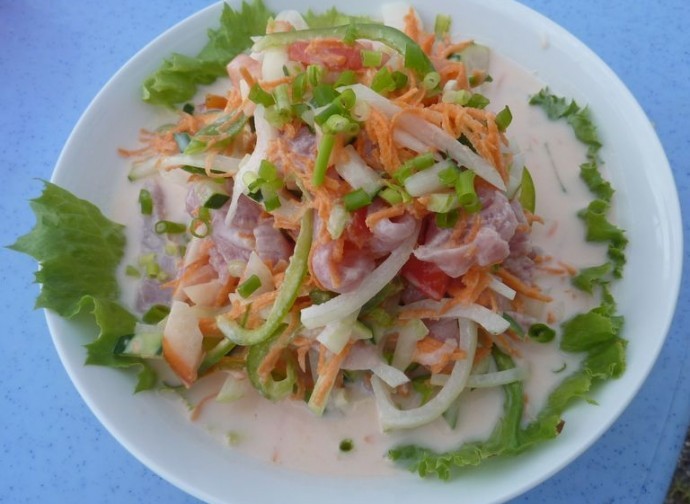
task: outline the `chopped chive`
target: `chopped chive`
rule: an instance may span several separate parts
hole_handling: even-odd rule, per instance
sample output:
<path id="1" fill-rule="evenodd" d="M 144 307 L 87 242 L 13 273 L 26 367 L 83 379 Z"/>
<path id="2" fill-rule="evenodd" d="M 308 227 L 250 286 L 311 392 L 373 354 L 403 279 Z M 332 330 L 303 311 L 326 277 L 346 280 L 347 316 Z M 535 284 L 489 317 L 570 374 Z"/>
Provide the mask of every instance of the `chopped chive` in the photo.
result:
<path id="1" fill-rule="evenodd" d="M 434 31 L 436 38 L 442 38 L 446 36 L 449 32 L 451 24 L 451 17 L 447 15 L 439 14 L 435 17 Z"/>
<path id="2" fill-rule="evenodd" d="M 535 213 L 536 203 L 536 193 L 534 184 L 530 173 L 525 166 L 522 173 L 519 199 L 520 203 L 524 209 L 531 213 Z"/>
<path id="3" fill-rule="evenodd" d="M 372 198 L 364 189 L 360 188 L 343 196 L 343 200 L 344 206 L 346 210 L 352 212 L 364 207 L 372 203 Z"/>
<path id="4" fill-rule="evenodd" d="M 212 229 L 211 226 L 210 221 L 197 217 L 191 220 L 189 229 L 191 234 L 195 237 L 200 238 L 204 238 L 210 234 Z"/>
<path id="5" fill-rule="evenodd" d="M 314 104 L 318 107 L 322 107 L 331 104 L 339 95 L 338 91 L 335 90 L 333 86 L 324 84 L 320 84 L 313 88 L 313 98 Z"/>
<path id="6" fill-rule="evenodd" d="M 324 133 L 319 143 L 317 155 L 315 162 L 313 175 L 312 176 L 312 182 L 314 186 L 319 186 L 323 184 L 328 167 L 331 153 L 335 142 L 335 138 L 334 134 L 328 133 Z"/>
<path id="7" fill-rule="evenodd" d="M 300 72 L 294 79 L 292 85 L 292 96 L 294 101 L 297 102 L 302 101 L 307 89 L 308 81 L 307 74 L 304 72 Z"/>
<path id="8" fill-rule="evenodd" d="M 414 170 L 419 171 L 429 168 L 435 164 L 435 161 L 432 153 L 429 152 L 418 156 L 409 160 L 405 162 L 405 164 L 411 166 Z"/>
<path id="9" fill-rule="evenodd" d="M 377 71 L 372 80 L 371 87 L 376 93 L 383 95 L 396 90 L 396 83 L 392 76 L 390 71 L 385 67 L 384 67 Z"/>
<path id="10" fill-rule="evenodd" d="M 126 275 L 131 277 L 138 278 L 141 276 L 139 269 L 134 266 L 130 265 L 127 265 L 125 269 L 125 273 Z"/>
<path id="11" fill-rule="evenodd" d="M 354 448 L 354 444 L 352 440 L 353 439 L 345 439 L 340 442 L 339 446 L 339 450 L 342 452 L 349 452 L 353 450 Z"/>
<path id="12" fill-rule="evenodd" d="M 522 327 L 514 318 L 507 314 L 503 312 L 502 317 L 508 321 L 510 325 L 510 329 L 521 339 L 525 337 L 525 333 Z"/>
<path id="13" fill-rule="evenodd" d="M 139 201 L 141 213 L 144 215 L 152 215 L 153 211 L 153 199 L 151 193 L 146 189 L 142 188 L 139 193 L 138 201 Z"/>
<path id="14" fill-rule="evenodd" d="M 288 84 L 279 84 L 274 90 L 273 93 L 277 109 L 284 112 L 286 111 L 291 113 L 291 104 L 290 97 L 288 91 Z"/>
<path id="15" fill-rule="evenodd" d="M 472 95 L 469 91 L 462 89 L 460 90 L 449 90 L 444 92 L 442 99 L 443 103 L 453 103 L 459 105 L 465 106 L 469 101 Z"/>
<path id="16" fill-rule="evenodd" d="M 530 338 L 538 342 L 543 343 L 547 343 L 553 340 L 555 336 L 555 330 L 544 324 L 537 323 L 530 326 L 527 333 Z"/>
<path id="17" fill-rule="evenodd" d="M 338 114 L 332 114 L 322 126 L 322 130 L 326 133 L 342 133 L 355 134 L 359 132 L 359 126 L 358 124 L 343 116 Z"/>
<path id="18" fill-rule="evenodd" d="M 147 324 L 157 324 L 162 320 L 169 314 L 170 310 L 168 306 L 160 304 L 153 304 L 142 317 L 142 321 Z"/>
<path id="19" fill-rule="evenodd" d="M 379 51 L 362 50 L 361 53 L 362 65 L 365 67 L 379 67 L 383 60 L 383 52 Z"/>
<path id="20" fill-rule="evenodd" d="M 457 209 L 453 209 L 445 213 L 436 213 L 435 216 L 436 225 L 440 228 L 453 228 L 456 224 L 459 218 L 459 213 Z"/>
<path id="21" fill-rule="evenodd" d="M 252 274 L 250 277 L 240 284 L 237 288 L 237 292 L 241 297 L 246 299 L 248 297 L 261 287 L 261 280 L 256 274 Z"/>
<path id="22" fill-rule="evenodd" d="M 186 103 L 182 108 L 183 112 L 184 112 L 191 115 L 194 113 L 195 109 L 194 105 L 190 103 Z"/>
<path id="23" fill-rule="evenodd" d="M 320 84 L 323 78 L 325 71 L 323 67 L 315 64 L 310 64 L 306 70 L 307 80 L 312 86 L 316 86 Z"/>
<path id="24" fill-rule="evenodd" d="M 154 260 L 145 264 L 145 269 L 147 277 L 152 278 L 156 278 L 160 272 L 160 267 L 159 263 Z"/>
<path id="25" fill-rule="evenodd" d="M 455 166 L 451 165 L 439 172 L 438 177 L 442 184 L 448 187 L 454 188 L 459 176 L 459 170 Z"/>
<path id="26" fill-rule="evenodd" d="M 346 89 L 336 98 L 333 100 L 345 109 L 348 110 L 352 109 L 356 102 L 356 96 L 355 92 L 351 89 Z"/>
<path id="27" fill-rule="evenodd" d="M 441 79 L 440 74 L 436 71 L 427 73 L 425 76 L 422 83 L 424 88 L 427 90 L 432 90 L 438 87 L 440 83 Z"/>
<path id="28" fill-rule="evenodd" d="M 460 206 L 456 193 L 435 193 L 430 195 L 426 205 L 427 209 L 435 213 L 446 213 Z"/>
<path id="29" fill-rule="evenodd" d="M 273 96 L 262 88 L 257 82 L 251 88 L 248 95 L 249 100 L 257 104 L 263 105 L 265 107 L 271 106 L 275 104 L 275 100 Z"/>
<path id="30" fill-rule="evenodd" d="M 184 152 L 191 140 L 189 134 L 185 133 L 178 133 L 180 132 L 172 134 L 180 152 Z"/>
<path id="31" fill-rule="evenodd" d="M 166 233 L 171 234 L 176 234 L 183 233 L 187 230 L 185 224 L 175 222 L 166 220 L 160 220 L 155 223 L 154 229 L 157 234 L 162 234 Z"/>
<path id="32" fill-rule="evenodd" d="M 265 181 L 272 181 L 278 179 L 278 171 L 275 165 L 269 161 L 264 159 L 265 160 L 261 160 L 260 165 L 258 171 L 258 176 Z"/>
<path id="33" fill-rule="evenodd" d="M 474 185 L 475 172 L 469 170 L 465 170 L 459 174 L 455 186 L 458 199 L 462 207 L 469 212 L 477 212 L 480 208 L 480 203 Z"/>
<path id="34" fill-rule="evenodd" d="M 512 114 L 509 107 L 507 105 L 496 115 L 495 120 L 497 126 L 500 131 L 504 132 L 508 127 L 512 121 Z"/>
<path id="35" fill-rule="evenodd" d="M 280 199 L 276 193 L 274 193 L 269 196 L 264 195 L 264 205 L 266 212 L 270 212 L 280 207 L 281 205 Z"/>
<path id="36" fill-rule="evenodd" d="M 352 70 L 345 70 L 339 75 L 334 84 L 334 87 L 337 88 L 341 86 L 353 85 L 356 81 L 356 73 Z"/>
<path id="37" fill-rule="evenodd" d="M 399 90 L 403 88 L 407 85 L 408 81 L 408 77 L 405 73 L 398 71 L 394 71 L 391 76 L 395 84 L 395 90 Z"/>
<path id="38" fill-rule="evenodd" d="M 390 187 L 386 187 L 377 195 L 383 199 L 391 205 L 400 204 L 403 200 L 402 194 L 398 191 Z"/>
<path id="39" fill-rule="evenodd" d="M 478 93 L 474 93 L 469 99 L 466 104 L 467 107 L 479 109 L 483 109 L 490 103 L 489 99 L 482 95 Z"/>

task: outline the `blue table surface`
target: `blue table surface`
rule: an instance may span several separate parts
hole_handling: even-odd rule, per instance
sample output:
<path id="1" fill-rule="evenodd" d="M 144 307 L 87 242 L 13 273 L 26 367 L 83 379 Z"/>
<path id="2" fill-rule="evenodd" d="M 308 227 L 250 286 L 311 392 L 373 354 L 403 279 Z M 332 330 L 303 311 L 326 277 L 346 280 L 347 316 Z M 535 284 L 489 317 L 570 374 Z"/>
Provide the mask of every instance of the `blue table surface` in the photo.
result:
<path id="1" fill-rule="evenodd" d="M 64 142 L 90 101 L 116 70 L 156 35 L 210 3 L 204 0 L 95 2 L 66 0 L 0 0 L 0 168 L 7 192 L 0 200 L 0 245 L 8 245 L 34 225 L 27 201 L 41 192 L 40 180 L 49 178 Z M 6 325 L 0 340 L 0 368 L 5 370 L 0 389 L 0 502 L 180 503 L 197 501 L 158 477 L 125 451 L 97 421 L 73 387 L 54 350 L 42 312 L 31 310 L 39 288 L 32 283 L 35 263 L 29 258 L 2 248 L 0 309 Z M 653 372 L 632 404 L 599 441 L 568 467 L 514 502 L 592 502 L 605 503 L 663 502 L 690 418 L 689 314 L 690 288 L 686 273 L 670 335 Z M 592 48 L 626 83 L 654 124 L 671 163 L 681 199 L 688 257 L 690 190 L 688 118 L 690 114 L 690 3 L 686 0 L 666 0 L 662 2 L 524 0 L 526 4 L 560 24 Z"/>

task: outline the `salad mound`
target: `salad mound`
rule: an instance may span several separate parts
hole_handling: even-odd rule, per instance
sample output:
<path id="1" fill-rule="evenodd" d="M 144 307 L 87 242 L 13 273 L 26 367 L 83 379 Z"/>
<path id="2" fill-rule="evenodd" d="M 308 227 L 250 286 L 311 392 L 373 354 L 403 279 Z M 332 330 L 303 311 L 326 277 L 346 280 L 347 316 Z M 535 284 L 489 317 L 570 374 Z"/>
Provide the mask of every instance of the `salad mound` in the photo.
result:
<path id="1" fill-rule="evenodd" d="M 140 148 L 119 150 L 131 163 L 129 178 L 139 189 L 142 238 L 136 263 L 126 265 L 125 273 L 139 282 L 132 316 L 117 303 L 118 292 L 74 289 L 75 309 L 62 314 L 71 317 L 84 306 L 100 307 L 101 337 L 90 347 L 90 362 L 114 366 L 143 365 L 139 389 L 155 386 L 154 367 L 168 367 L 186 388 L 206 375 L 224 373 L 218 398 L 233 400 L 245 395 L 247 382 L 269 401 L 302 400 L 315 415 L 329 414 L 358 395 L 374 395 L 383 431 L 412 429 L 440 420 L 455 428 L 466 390 L 496 386 L 504 389 L 503 415 L 488 440 L 464 444 L 443 455 L 415 445 L 399 447 L 388 454 L 421 472 L 447 478 L 455 467 L 476 464 L 494 455 L 519 453 L 536 442 L 556 436 L 563 427 L 561 414 L 572 398 L 584 396 L 594 381 L 618 376 L 624 369 L 624 339 L 608 283 L 623 272 L 625 237 L 606 217 L 613 192 L 598 172 L 599 139 L 587 111 L 544 90 L 532 100 L 555 118 L 565 118 L 590 147 L 582 175 L 598 197 L 582 214 L 590 240 L 608 242 L 611 261 L 580 271 L 534 246 L 531 230 L 540 223 L 535 185 L 519 151 L 505 136 L 512 119 L 510 107 L 497 108 L 481 92 L 491 85 L 488 47 L 450 37 L 450 17 L 438 15 L 433 32 L 426 32 L 415 10 L 384 9 L 384 24 L 331 11 L 323 15 L 285 11 L 273 16 L 260 1 L 236 11 L 225 5 L 220 29 L 209 32 L 209 43 L 196 58 L 176 54 L 144 83 L 144 100 L 173 108 L 175 120 L 152 131 L 142 130 Z M 568 375 L 552 392 L 538 418 L 524 422 L 522 382 L 531 372 L 519 359 L 536 342 L 585 355 L 579 370 Z M 572 278 L 575 286 L 600 298 L 600 306 L 565 321 L 551 308 L 552 294 L 544 276 Z M 53 257 L 32 246 L 49 222 L 14 245 L 45 263 Z M 198 98 L 196 85 L 210 83 L 224 72 L 228 77 Z M 114 280 L 114 264 L 97 273 Z M 48 184 L 45 195 L 62 190 Z M 70 265 L 79 272 L 77 254 Z"/>

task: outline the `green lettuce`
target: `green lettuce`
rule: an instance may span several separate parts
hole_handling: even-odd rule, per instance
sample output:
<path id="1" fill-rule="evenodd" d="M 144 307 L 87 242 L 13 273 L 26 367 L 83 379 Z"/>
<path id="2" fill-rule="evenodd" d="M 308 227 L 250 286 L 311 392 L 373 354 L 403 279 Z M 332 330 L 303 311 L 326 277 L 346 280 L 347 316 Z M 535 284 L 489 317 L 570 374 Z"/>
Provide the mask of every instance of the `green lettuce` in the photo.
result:
<path id="1" fill-rule="evenodd" d="M 125 242 L 124 227 L 107 219 L 94 204 L 78 198 L 59 186 L 46 182 L 41 196 L 29 202 L 36 217 L 36 224 L 29 233 L 21 237 L 8 248 L 30 255 L 39 262 L 40 268 L 35 274 L 36 282 L 42 285 L 35 307 L 48 309 L 69 320 L 81 314 L 91 314 L 100 330 L 98 338 L 86 346 L 87 352 L 86 364 L 102 365 L 112 367 L 125 367 L 138 366 L 140 370 L 136 391 L 150 388 L 156 383 L 155 372 L 141 359 L 114 355 L 113 349 L 119 337 L 133 332 L 136 318 L 118 303 L 119 291 L 116 272 L 124 254 Z"/>
<path id="2" fill-rule="evenodd" d="M 172 107 L 176 104 L 190 100 L 196 94 L 197 86 L 210 84 L 226 73 L 225 67 L 233 58 L 251 47 L 252 43 L 251 36 L 264 34 L 267 22 L 274 15 L 261 0 L 253 0 L 252 3 L 243 2 L 240 10 L 234 10 L 228 4 L 224 4 L 219 29 L 208 29 L 208 42 L 195 57 L 174 53 L 162 63 L 158 69 L 145 80 L 142 86 L 142 98 L 147 103 Z"/>

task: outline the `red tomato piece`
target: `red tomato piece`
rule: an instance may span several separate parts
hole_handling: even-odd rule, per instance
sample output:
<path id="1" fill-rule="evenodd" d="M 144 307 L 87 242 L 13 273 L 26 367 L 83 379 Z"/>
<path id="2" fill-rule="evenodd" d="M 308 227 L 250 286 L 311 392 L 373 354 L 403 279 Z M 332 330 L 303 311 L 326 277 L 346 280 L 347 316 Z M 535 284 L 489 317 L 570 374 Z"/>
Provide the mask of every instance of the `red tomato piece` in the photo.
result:
<path id="1" fill-rule="evenodd" d="M 372 237 L 372 233 L 366 224 L 367 211 L 367 207 L 354 211 L 350 222 L 346 228 L 345 231 L 346 240 L 354 244 L 359 248 L 363 248 L 368 244 Z"/>
<path id="2" fill-rule="evenodd" d="M 358 70 L 362 68 L 361 50 L 365 48 L 361 44 L 347 45 L 340 40 L 334 39 L 317 39 L 309 42 L 301 41 L 292 43 L 288 48 L 288 56 L 291 60 L 300 62 L 304 64 L 319 64 L 325 66 L 328 70 L 340 71 L 348 69 L 351 70 Z"/>
<path id="3" fill-rule="evenodd" d="M 402 276 L 411 284 L 422 292 L 431 299 L 438 300 L 442 299 L 445 294 L 451 280 L 451 278 L 433 263 L 422 261 L 412 255 L 403 267 L 401 271 Z"/>

